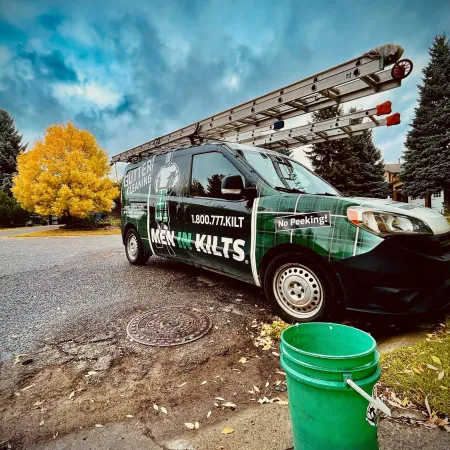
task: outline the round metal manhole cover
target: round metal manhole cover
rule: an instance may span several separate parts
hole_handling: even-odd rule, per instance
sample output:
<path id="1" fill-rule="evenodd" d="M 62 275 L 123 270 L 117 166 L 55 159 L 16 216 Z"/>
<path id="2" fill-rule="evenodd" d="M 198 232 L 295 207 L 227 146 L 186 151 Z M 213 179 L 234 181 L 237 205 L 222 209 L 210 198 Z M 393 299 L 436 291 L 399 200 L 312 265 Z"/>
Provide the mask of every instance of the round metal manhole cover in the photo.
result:
<path id="1" fill-rule="evenodd" d="M 212 321 L 206 314 L 200 311 L 187 308 L 173 307 L 166 307 L 152 310 L 134 318 L 130 321 L 127 327 L 127 333 L 129 337 L 138 342 L 146 345 L 155 346 L 173 346 L 188 343 L 198 339 L 205 335 L 212 328 Z"/>

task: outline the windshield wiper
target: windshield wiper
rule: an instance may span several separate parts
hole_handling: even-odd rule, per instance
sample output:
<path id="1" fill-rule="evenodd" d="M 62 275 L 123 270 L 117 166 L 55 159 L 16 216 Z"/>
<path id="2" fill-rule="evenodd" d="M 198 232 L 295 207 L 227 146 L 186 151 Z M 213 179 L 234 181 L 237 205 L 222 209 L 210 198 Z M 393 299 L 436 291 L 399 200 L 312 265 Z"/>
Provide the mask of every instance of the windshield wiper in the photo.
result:
<path id="1" fill-rule="evenodd" d="M 334 194 L 326 192 L 324 193 L 314 193 L 313 195 L 331 196 L 339 196 L 336 194 Z"/>
<path id="2" fill-rule="evenodd" d="M 279 191 L 293 193 L 297 193 L 306 194 L 306 191 L 303 191 L 296 188 L 288 188 L 279 186 L 275 186 L 274 188 Z"/>

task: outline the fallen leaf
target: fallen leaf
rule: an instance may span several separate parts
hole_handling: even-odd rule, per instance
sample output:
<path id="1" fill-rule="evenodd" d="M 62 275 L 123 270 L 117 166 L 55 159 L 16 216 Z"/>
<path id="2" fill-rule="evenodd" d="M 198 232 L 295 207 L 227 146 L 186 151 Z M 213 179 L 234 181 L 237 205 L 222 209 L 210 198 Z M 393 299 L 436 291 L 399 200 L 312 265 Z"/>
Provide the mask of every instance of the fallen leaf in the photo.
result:
<path id="1" fill-rule="evenodd" d="M 127 414 L 125 417 L 129 418 L 133 418 L 133 415 Z"/>
<path id="2" fill-rule="evenodd" d="M 288 401 L 281 400 L 276 403 L 279 405 L 288 405 Z"/>
<path id="3" fill-rule="evenodd" d="M 188 383 L 186 382 L 185 382 L 181 384 L 176 386 L 178 388 L 180 388 L 186 385 Z"/>
<path id="4" fill-rule="evenodd" d="M 433 334 L 427 334 L 428 337 L 431 338 L 433 337 Z"/>
<path id="5" fill-rule="evenodd" d="M 158 405 L 154 404 L 153 403 L 153 408 L 157 411 L 159 411 L 159 409 Z"/>
<path id="6" fill-rule="evenodd" d="M 418 374 L 422 374 L 421 373 L 417 368 L 413 368 L 413 371 Z"/>
<path id="7" fill-rule="evenodd" d="M 219 401 L 225 401 L 225 399 L 221 397 L 216 397 L 215 399 Z"/>
<path id="8" fill-rule="evenodd" d="M 258 387 L 254 385 L 253 388 L 255 392 L 259 393 L 260 391 Z"/>
<path id="9" fill-rule="evenodd" d="M 26 391 L 32 388 L 37 384 L 34 383 L 30 385 L 25 387 L 26 388 L 21 389 L 22 392 Z"/>
<path id="10" fill-rule="evenodd" d="M 41 428 L 43 424 L 44 426 L 44 422 L 42 419 L 39 423 L 39 425 Z"/>
<path id="11" fill-rule="evenodd" d="M 14 392 L 14 394 L 18 397 L 20 397 L 21 394 L 18 392 Z"/>
<path id="12" fill-rule="evenodd" d="M 230 402 L 224 402 L 226 403 L 222 403 L 221 406 L 226 407 L 234 408 L 237 406 L 234 403 Z"/>
<path id="13" fill-rule="evenodd" d="M 165 414 L 167 415 L 168 413 L 166 408 L 164 407 L 160 407 L 160 411 Z"/>
<path id="14" fill-rule="evenodd" d="M 228 428 L 224 428 L 222 431 L 222 434 L 230 434 L 234 432 L 234 429 L 231 427 L 226 427 Z"/>
<path id="15" fill-rule="evenodd" d="M 285 372 L 278 370 L 274 373 L 281 375 L 284 375 L 285 377 L 286 373 Z"/>
<path id="16" fill-rule="evenodd" d="M 37 401 L 32 405 L 35 406 L 40 406 L 44 403 L 41 401 Z"/>
<path id="17" fill-rule="evenodd" d="M 187 428 L 191 430 L 195 429 L 195 425 L 192 423 L 184 423 L 184 424 Z"/>
<path id="18" fill-rule="evenodd" d="M 438 380 L 442 380 L 445 374 L 445 372 L 443 369 L 438 375 Z"/>
<path id="19" fill-rule="evenodd" d="M 74 397 L 75 393 L 75 391 L 72 391 L 69 395 L 69 399 L 72 399 Z"/>
<path id="20" fill-rule="evenodd" d="M 425 405 L 430 418 L 432 417 L 432 415 L 430 407 L 427 396 L 425 398 Z"/>
<path id="21" fill-rule="evenodd" d="M 448 387 L 441 385 L 438 387 L 444 390 L 448 390 Z"/>
<path id="22" fill-rule="evenodd" d="M 254 393 L 254 391 L 252 390 L 250 390 L 247 392 L 253 395 Z"/>
<path id="23" fill-rule="evenodd" d="M 215 403 L 213 404 L 217 407 L 221 406 L 217 403 Z"/>
<path id="24" fill-rule="evenodd" d="M 432 370 L 438 371 L 440 370 L 436 367 L 432 365 L 428 364 L 426 364 L 427 368 L 431 369 Z"/>
<path id="25" fill-rule="evenodd" d="M 99 428 L 104 426 L 101 424 L 95 424 L 95 427 Z"/>
<path id="26" fill-rule="evenodd" d="M 279 353 L 274 351 L 273 353 L 272 351 L 272 355 L 276 356 L 277 357 L 281 356 L 280 355 Z"/>
<path id="27" fill-rule="evenodd" d="M 402 372 L 405 373 L 415 373 L 413 371 L 409 369 L 406 369 Z"/>
<path id="28" fill-rule="evenodd" d="M 241 357 L 238 362 L 244 364 L 248 362 L 246 357 Z"/>
<path id="29" fill-rule="evenodd" d="M 209 418 L 211 416 L 212 412 L 210 411 L 208 412 L 206 417 Z"/>
<path id="30" fill-rule="evenodd" d="M 200 422 L 195 422 L 194 427 L 195 425 L 195 429 L 199 429 L 200 424 L 198 423 Z"/>
<path id="31" fill-rule="evenodd" d="M 206 379 L 205 381 L 204 381 L 200 384 L 203 385 L 207 383 Z"/>
<path id="32" fill-rule="evenodd" d="M 265 385 L 266 388 L 269 387 L 270 383 L 267 381 Z"/>
<path id="33" fill-rule="evenodd" d="M 437 357 L 433 355 L 431 357 L 434 362 L 439 365 L 442 365 L 441 360 Z"/>
<path id="34" fill-rule="evenodd" d="M 402 403 L 401 401 L 402 406 L 406 407 L 408 403 L 408 399 L 406 396 L 402 401 Z"/>

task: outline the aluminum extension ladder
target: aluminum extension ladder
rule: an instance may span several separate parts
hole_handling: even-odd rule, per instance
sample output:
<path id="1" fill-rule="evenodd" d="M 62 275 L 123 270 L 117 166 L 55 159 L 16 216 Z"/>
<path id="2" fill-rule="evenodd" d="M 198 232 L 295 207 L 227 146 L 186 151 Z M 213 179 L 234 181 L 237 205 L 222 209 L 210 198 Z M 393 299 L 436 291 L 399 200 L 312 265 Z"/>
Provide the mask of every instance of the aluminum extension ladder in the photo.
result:
<path id="1" fill-rule="evenodd" d="M 402 79 L 406 78 L 412 70 L 412 62 L 406 59 L 400 60 L 403 49 L 395 44 L 388 44 L 372 50 L 359 57 L 232 108 L 188 126 L 157 138 L 114 156 L 110 163 L 123 162 L 133 162 L 155 153 L 213 141 L 226 141 L 240 143 L 276 150 L 282 148 L 294 147 L 343 138 L 360 134 L 366 129 L 400 123 L 400 117 L 398 113 L 383 119 L 374 118 L 391 112 L 390 101 L 374 108 L 319 122 L 281 131 L 285 120 L 328 107 L 399 87 Z M 354 124 L 354 119 L 364 119 L 367 116 L 370 120 Z M 390 70 L 385 68 L 394 65 Z"/>

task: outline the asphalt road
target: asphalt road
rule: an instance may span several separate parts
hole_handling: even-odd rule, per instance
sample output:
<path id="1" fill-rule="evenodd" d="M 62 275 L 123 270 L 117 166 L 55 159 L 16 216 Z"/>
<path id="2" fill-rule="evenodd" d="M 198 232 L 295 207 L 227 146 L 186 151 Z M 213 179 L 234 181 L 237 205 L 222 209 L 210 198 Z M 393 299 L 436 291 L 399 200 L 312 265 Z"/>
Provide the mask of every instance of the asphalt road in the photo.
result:
<path id="1" fill-rule="evenodd" d="M 261 292 L 254 287 L 186 265 L 154 257 L 143 267 L 131 266 L 127 261 L 120 236 L 99 236 L 38 238 L 2 237 L 0 232 L 0 338 L 1 360 L 8 359 L 19 353 L 27 353 L 44 340 L 52 340 L 80 335 L 90 330 L 102 330 L 109 321 L 122 315 L 129 315 L 132 310 L 147 310 L 149 306 L 190 305 L 194 303 L 191 291 L 196 291 L 195 300 L 204 302 L 213 296 L 231 295 L 235 292 L 244 292 L 247 303 L 264 302 Z M 214 289 L 203 289 L 200 299 L 198 293 L 199 283 L 216 285 Z"/>

